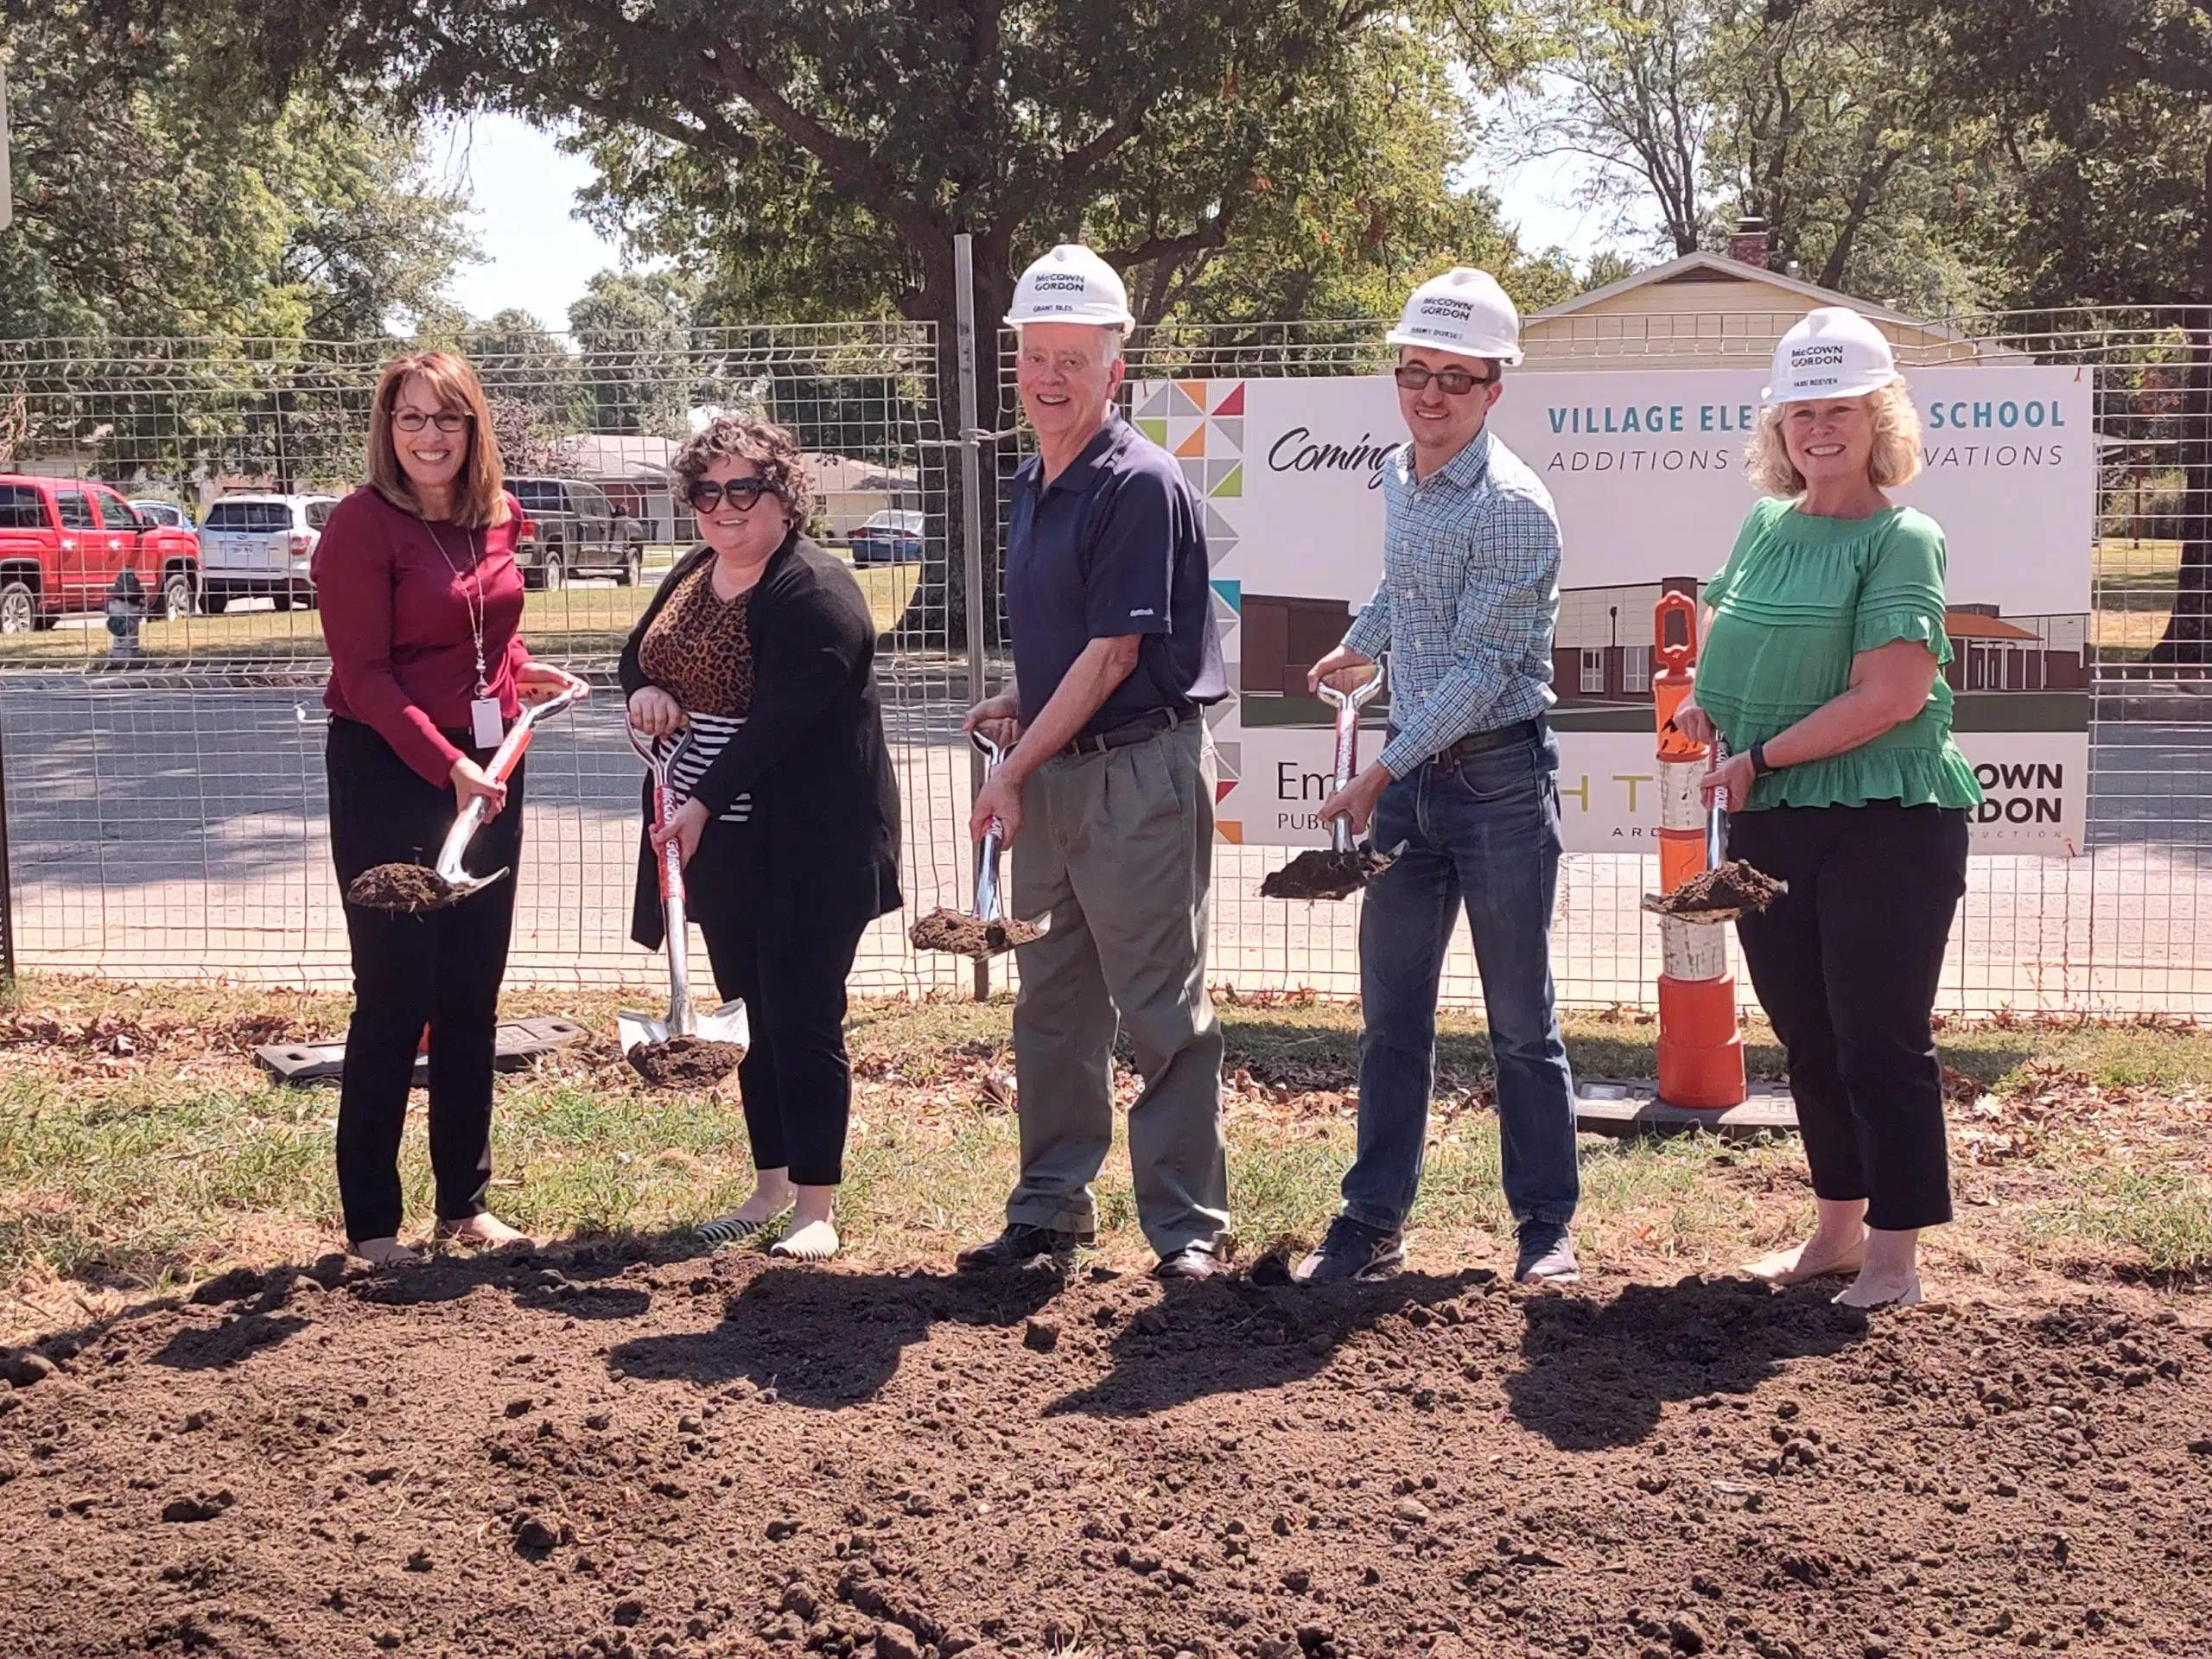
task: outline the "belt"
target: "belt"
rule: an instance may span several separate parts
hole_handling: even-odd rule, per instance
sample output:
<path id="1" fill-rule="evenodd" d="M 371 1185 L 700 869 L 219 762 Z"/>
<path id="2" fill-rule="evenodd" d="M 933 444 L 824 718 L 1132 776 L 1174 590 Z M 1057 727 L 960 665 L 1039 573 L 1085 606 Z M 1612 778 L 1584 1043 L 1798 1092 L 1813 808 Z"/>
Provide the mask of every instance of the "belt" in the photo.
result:
<path id="1" fill-rule="evenodd" d="M 1465 736 L 1432 757 L 1428 764 L 1453 767 L 1475 756 L 1527 741 L 1541 741 L 1547 731 L 1546 722 L 1540 717 L 1533 717 L 1508 726 Z"/>
<path id="2" fill-rule="evenodd" d="M 1098 734 L 1078 736 L 1058 752 L 1058 758 L 1076 758 L 1100 753 L 1146 741 L 1173 729 L 1197 715 L 1179 714 L 1173 709 L 1160 709 L 1150 711 L 1125 724 Z"/>

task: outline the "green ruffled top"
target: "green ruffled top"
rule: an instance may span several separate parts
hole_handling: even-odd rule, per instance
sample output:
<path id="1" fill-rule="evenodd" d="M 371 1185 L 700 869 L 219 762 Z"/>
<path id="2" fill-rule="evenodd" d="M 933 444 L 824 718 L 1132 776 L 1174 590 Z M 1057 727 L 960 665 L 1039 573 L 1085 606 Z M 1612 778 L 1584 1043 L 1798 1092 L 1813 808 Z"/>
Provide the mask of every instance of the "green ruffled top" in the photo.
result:
<path id="1" fill-rule="evenodd" d="M 1912 508 L 1892 507 L 1864 518 L 1847 519 L 1802 513 L 1789 500 L 1768 499 L 1752 507 L 1727 562 L 1700 597 L 1714 613 L 1695 668 L 1694 701 L 1709 714 L 1733 753 L 1766 741 L 1847 689 L 1854 655 L 1899 639 L 1917 640 L 1935 652 L 1940 668 L 1954 656 L 1945 628 L 1945 545 L 1940 526 Z M 1953 693 L 1940 671 L 1918 715 L 1849 752 L 1778 770 L 1755 784 L 1749 807 L 1846 805 L 1895 800 L 1905 805 L 1973 806 L 1983 798 L 1971 766 L 1952 740 Z"/>

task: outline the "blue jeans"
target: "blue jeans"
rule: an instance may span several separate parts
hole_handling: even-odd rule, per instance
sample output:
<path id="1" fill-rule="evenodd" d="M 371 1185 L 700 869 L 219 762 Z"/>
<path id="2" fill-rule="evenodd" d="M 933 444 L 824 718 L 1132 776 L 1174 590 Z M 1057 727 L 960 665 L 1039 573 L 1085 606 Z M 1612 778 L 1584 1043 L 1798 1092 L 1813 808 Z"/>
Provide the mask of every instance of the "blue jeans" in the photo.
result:
<path id="1" fill-rule="evenodd" d="M 1382 851 L 1406 843 L 1395 863 L 1369 887 L 1359 933 L 1363 1003 L 1357 1158 L 1341 1185 L 1346 1215 L 1373 1228 L 1401 1228 L 1419 1190 L 1434 1070 L 1437 1004 L 1441 969 L 1461 903 L 1471 931 L 1496 1065 L 1504 1198 L 1521 1227 L 1565 1227 L 1580 1198 L 1572 1078 L 1554 1008 L 1548 940 L 1561 848 L 1555 794 L 1556 747 L 1548 735 L 1479 753 L 1455 766 L 1432 760 L 1389 786 L 1377 804 L 1373 842 Z"/>

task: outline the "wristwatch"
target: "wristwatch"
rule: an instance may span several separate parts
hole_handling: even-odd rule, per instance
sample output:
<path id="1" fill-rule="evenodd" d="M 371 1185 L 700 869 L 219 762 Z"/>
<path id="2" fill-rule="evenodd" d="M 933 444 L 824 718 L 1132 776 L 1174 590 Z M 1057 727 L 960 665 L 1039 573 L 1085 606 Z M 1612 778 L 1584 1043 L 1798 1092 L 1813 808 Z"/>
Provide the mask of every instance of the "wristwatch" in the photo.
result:
<path id="1" fill-rule="evenodd" d="M 1748 753 L 1756 779 L 1770 775 L 1777 769 L 1768 761 L 1764 750 L 1764 742 L 1761 741 L 1753 745 Z"/>

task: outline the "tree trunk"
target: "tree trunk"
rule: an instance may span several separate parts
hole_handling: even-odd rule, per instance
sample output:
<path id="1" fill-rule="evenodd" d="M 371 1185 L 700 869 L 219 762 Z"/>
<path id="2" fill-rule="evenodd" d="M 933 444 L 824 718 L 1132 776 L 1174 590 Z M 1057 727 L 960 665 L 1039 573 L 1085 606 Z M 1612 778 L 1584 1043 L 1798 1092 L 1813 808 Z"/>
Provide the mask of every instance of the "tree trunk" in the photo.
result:
<path id="1" fill-rule="evenodd" d="M 2148 656 L 2150 663 L 2201 671 L 2212 662 L 2212 148 L 2207 149 L 2201 213 L 2199 299 L 2205 302 L 2190 313 L 2186 327 L 2192 351 L 2181 405 L 2182 436 L 2180 448 L 2184 475 L 2181 555 L 2174 606 L 2164 634 Z"/>
<path id="2" fill-rule="evenodd" d="M 925 476 L 939 480 L 944 506 L 943 538 L 925 538 L 921 574 L 905 613 L 884 638 L 891 648 L 965 654 L 970 598 L 982 607 L 986 651 L 1002 650 L 1005 643 L 1001 593 L 1002 563 L 998 520 L 999 472 L 1012 453 L 1010 440 L 998 440 L 982 445 L 982 591 L 974 597 L 966 593 L 960 449 L 948 443 L 924 454 Z M 978 424 L 983 431 L 997 431 L 1008 423 L 1001 402 L 999 349 L 1001 321 L 1012 299 L 1013 278 L 1008 268 L 1008 233 L 995 231 L 977 234 L 975 245 L 976 339 Z M 950 442 L 961 434 L 957 293 L 950 238 L 939 249 L 931 251 L 923 287 L 906 310 L 911 318 L 932 324 L 936 340 L 935 429 L 927 435 Z"/>

